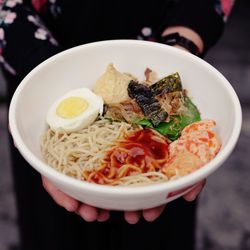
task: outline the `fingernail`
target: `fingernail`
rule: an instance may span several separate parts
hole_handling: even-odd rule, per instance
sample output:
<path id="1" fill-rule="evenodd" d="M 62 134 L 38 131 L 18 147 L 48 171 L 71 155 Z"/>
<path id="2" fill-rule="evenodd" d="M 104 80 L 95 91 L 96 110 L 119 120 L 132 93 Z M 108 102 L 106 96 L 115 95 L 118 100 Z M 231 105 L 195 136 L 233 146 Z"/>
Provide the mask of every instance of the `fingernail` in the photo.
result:
<path id="1" fill-rule="evenodd" d="M 197 195 L 195 194 L 191 194 L 188 198 L 189 201 L 194 201 L 197 197 Z"/>
<path id="2" fill-rule="evenodd" d="M 65 208 L 68 212 L 72 212 L 73 211 L 72 206 L 70 203 L 67 203 L 63 206 L 65 206 Z"/>
<path id="3" fill-rule="evenodd" d="M 79 211 L 80 216 L 86 221 L 89 222 L 94 222 L 97 218 L 96 214 L 91 213 L 94 211 L 88 211 L 90 210 L 86 207 L 83 208 L 82 207 Z"/>
<path id="4" fill-rule="evenodd" d="M 130 224 L 133 225 L 137 223 L 138 223 L 138 222 L 140 218 L 139 216 L 133 215 L 128 215 L 130 216 L 125 216 L 125 220 Z"/>
<path id="5" fill-rule="evenodd" d="M 77 210 L 78 204 L 77 204 L 70 202 L 65 202 L 64 206 L 67 211 L 69 212 L 73 212 Z"/>

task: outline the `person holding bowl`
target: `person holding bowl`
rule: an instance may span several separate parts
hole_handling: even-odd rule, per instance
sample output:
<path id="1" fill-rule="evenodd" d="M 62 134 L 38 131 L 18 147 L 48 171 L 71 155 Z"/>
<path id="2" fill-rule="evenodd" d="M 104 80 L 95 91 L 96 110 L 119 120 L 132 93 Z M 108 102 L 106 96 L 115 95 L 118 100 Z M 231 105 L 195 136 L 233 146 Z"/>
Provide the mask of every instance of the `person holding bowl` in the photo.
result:
<path id="1" fill-rule="evenodd" d="M 185 50 L 201 57 L 217 42 L 223 31 L 225 22 L 234 2 L 229 0 L 219 1 L 169 1 L 163 0 L 156 3 L 147 4 L 126 1 L 125 3 L 113 1 L 77 1 L 35 0 L 31 1 L 13 0 L 7 0 L 0 3 L 0 59 L 8 84 L 8 96 L 10 100 L 18 84 L 34 67 L 52 55 L 71 47 L 95 41 L 114 39 L 140 39 L 168 44 Z M 93 207 L 87 204 L 83 204 L 60 191 L 44 177 L 40 177 L 34 170 L 27 165 L 13 145 L 11 145 L 14 178 L 18 208 L 19 221 L 22 249 L 74 249 L 79 246 L 86 249 L 194 249 L 195 219 L 196 198 L 201 191 L 205 184 L 205 180 L 196 184 L 192 190 L 184 196 L 184 199 L 179 199 L 169 204 L 144 211 L 122 212 L 109 211 Z M 63 210 L 49 198 L 48 193 L 56 203 L 68 211 Z"/>

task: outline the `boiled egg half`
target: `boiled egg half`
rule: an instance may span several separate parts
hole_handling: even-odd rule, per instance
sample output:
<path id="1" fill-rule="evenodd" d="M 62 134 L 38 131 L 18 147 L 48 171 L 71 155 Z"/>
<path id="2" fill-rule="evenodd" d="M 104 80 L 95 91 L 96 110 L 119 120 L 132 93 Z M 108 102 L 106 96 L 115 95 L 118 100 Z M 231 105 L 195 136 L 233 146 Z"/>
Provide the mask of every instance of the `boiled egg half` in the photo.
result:
<path id="1" fill-rule="evenodd" d="M 51 106 L 47 114 L 46 120 L 48 124 L 52 130 L 57 131 L 63 130 L 67 132 L 74 132 L 82 129 L 87 127 L 95 121 L 99 114 L 102 114 L 103 110 L 103 98 L 93 93 L 90 89 L 86 88 L 80 88 L 71 91 L 64 95 Z"/>

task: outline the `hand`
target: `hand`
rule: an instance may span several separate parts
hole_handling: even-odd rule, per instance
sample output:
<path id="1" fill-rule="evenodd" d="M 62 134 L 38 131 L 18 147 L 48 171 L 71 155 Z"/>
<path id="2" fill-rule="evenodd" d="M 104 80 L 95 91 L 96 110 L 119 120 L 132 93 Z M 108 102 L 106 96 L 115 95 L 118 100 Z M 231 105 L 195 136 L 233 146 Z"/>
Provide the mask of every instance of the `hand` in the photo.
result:
<path id="1" fill-rule="evenodd" d="M 63 207 L 70 212 L 74 212 L 83 218 L 85 221 L 90 222 L 96 221 L 103 222 L 108 220 L 110 216 L 110 212 L 107 210 L 96 208 L 92 206 L 85 204 L 81 203 L 73 198 L 64 193 L 58 189 L 50 182 L 44 177 L 42 178 L 43 185 L 46 190 L 51 196 L 57 204 Z M 139 220 L 142 215 L 146 221 L 153 221 L 157 219 L 165 208 L 165 205 L 163 205 L 158 207 L 141 211 L 125 211 L 124 216 L 125 220 L 130 224 L 136 224 Z"/>
<path id="2" fill-rule="evenodd" d="M 200 52 L 202 53 L 204 49 L 204 43 L 202 39 L 198 33 L 191 29 L 187 27 L 181 26 L 171 26 L 173 27 L 168 27 L 163 31 L 162 35 L 164 36 L 169 34 L 178 32 L 181 35 L 189 39 L 198 47 Z M 188 50 L 180 46 L 174 46 L 183 49 L 187 51 Z"/>
<path id="3" fill-rule="evenodd" d="M 194 186 L 193 189 L 183 196 L 183 197 L 185 200 L 190 202 L 196 199 L 204 187 L 206 183 L 206 179 L 205 179 L 201 181 Z"/>

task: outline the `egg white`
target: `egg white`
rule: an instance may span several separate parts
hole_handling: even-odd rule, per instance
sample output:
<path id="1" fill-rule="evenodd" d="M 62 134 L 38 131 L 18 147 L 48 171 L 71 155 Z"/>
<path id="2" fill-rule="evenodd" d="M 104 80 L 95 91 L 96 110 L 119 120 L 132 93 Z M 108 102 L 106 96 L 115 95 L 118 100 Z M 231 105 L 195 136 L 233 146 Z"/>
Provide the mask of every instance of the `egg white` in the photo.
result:
<path id="1" fill-rule="evenodd" d="M 67 93 L 55 102 L 53 103 L 48 112 L 46 117 L 46 121 L 52 130 L 57 131 L 63 130 L 69 133 L 77 131 L 87 127 L 95 121 L 99 114 L 101 115 L 103 111 L 103 103 L 104 105 L 103 98 L 93 93 L 90 89 L 86 88 L 80 88 L 71 91 Z M 84 99 L 88 103 L 88 107 L 81 113 L 77 116 L 72 118 L 63 118 L 58 115 L 56 111 L 60 103 L 65 99 L 71 97 L 79 97 Z"/>

